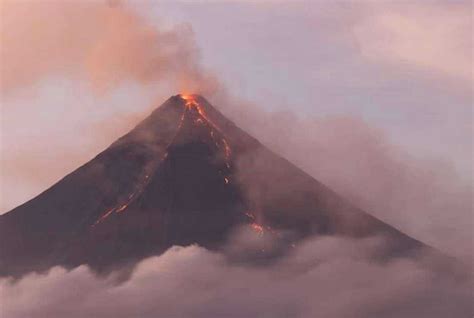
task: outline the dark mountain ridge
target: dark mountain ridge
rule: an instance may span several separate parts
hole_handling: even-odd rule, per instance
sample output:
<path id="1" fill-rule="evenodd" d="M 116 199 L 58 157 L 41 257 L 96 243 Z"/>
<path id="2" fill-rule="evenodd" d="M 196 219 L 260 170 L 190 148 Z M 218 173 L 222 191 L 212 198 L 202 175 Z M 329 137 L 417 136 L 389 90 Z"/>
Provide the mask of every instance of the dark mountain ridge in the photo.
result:
<path id="1" fill-rule="evenodd" d="M 389 242 L 384 253 L 387 257 L 408 256 L 426 246 L 366 213 L 352 206 L 328 188 L 284 159 L 275 154 L 224 117 L 199 95 L 176 95 L 169 99 L 136 127 L 94 158 L 33 199 L 5 214 L 0 216 L 0 275 L 19 275 L 33 270 L 40 271 L 55 265 L 70 267 L 87 264 L 95 269 L 106 271 L 151 255 L 160 254 L 173 245 L 198 244 L 211 249 L 222 248 L 231 232 L 238 226 L 248 226 L 261 234 L 291 233 L 287 242 L 289 246 L 310 235 L 336 235 L 362 238 L 380 234 Z"/>

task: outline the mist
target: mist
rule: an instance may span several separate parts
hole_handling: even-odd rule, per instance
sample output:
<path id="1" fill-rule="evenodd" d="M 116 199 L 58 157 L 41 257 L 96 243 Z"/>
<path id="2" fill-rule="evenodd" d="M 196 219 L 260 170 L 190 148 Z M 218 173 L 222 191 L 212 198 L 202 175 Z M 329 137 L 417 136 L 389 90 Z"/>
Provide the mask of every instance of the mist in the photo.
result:
<path id="1" fill-rule="evenodd" d="M 225 255 L 212 252 L 198 246 L 173 247 L 160 256 L 148 258 L 139 263 L 127 281 L 120 280 L 118 272 L 106 277 L 97 276 L 85 265 L 69 271 L 56 266 L 44 274 L 33 273 L 15 282 L 9 279 L 0 279 L 0 294 L 3 301 L 2 311 L 5 317 L 13 318 L 28 317 L 114 317 L 292 317 L 308 318 L 318 316 L 325 317 L 440 317 L 472 317 L 472 294 L 469 275 L 460 268 L 456 271 L 447 273 L 438 270 L 436 260 L 429 255 L 419 255 L 418 259 L 396 259 L 384 264 L 373 261 L 373 254 L 384 248 L 383 238 L 374 237 L 361 240 L 350 240 L 334 237 L 323 237 L 306 241 L 297 247 L 287 256 L 269 266 L 246 266 L 229 263 Z"/>

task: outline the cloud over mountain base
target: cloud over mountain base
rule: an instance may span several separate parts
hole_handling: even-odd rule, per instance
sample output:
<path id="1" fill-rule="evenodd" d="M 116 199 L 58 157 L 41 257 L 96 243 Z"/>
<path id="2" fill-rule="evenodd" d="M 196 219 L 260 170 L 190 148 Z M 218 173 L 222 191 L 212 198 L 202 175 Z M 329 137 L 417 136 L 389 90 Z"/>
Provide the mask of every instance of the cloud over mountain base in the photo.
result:
<path id="1" fill-rule="evenodd" d="M 140 262 L 127 281 L 117 281 L 118 273 L 105 277 L 98 277 L 85 265 L 69 271 L 57 266 L 45 274 L 30 274 L 18 281 L 7 279 L 0 280 L 0 294 L 2 301 L 2 317 L 9 318 L 32 317 L 201 317 L 368 317 L 472 317 L 470 280 L 466 273 L 440 273 L 429 256 L 422 256 L 417 260 L 399 259 L 384 263 L 374 262 L 372 255 L 384 246 L 384 242 L 377 238 L 356 240 L 329 237 L 310 240 L 298 246 L 287 256 L 268 266 L 246 266 L 229 263 L 225 256 L 197 246 L 173 247 L 161 256 L 151 257 Z"/>

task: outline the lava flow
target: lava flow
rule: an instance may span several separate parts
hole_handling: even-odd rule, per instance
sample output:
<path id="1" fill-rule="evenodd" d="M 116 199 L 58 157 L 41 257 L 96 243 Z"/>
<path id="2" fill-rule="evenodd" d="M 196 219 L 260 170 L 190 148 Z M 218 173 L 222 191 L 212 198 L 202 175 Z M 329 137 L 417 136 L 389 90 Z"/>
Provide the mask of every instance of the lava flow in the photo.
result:
<path id="1" fill-rule="evenodd" d="M 199 116 L 195 121 L 196 124 L 207 124 L 210 128 L 210 134 L 217 148 L 221 148 L 222 145 L 224 149 L 225 159 L 225 163 L 228 169 L 232 168 L 230 162 L 231 153 L 231 149 L 227 141 L 224 136 L 222 131 L 209 117 L 206 113 L 204 109 L 199 103 L 195 96 L 195 95 L 182 94 L 178 95 L 185 101 L 186 108 L 181 119 L 180 127 L 181 127 L 186 111 L 194 110 Z M 230 176 L 224 176 L 224 180 L 225 184 L 230 184 Z M 218 132 L 223 138 L 218 138 L 216 132 Z"/>
<path id="2" fill-rule="evenodd" d="M 93 227 L 102 222 L 103 221 L 114 212 L 117 213 L 123 212 L 145 189 L 150 180 L 149 179 L 149 175 L 147 174 L 139 184 L 135 191 L 130 194 L 125 202 L 117 206 L 111 208 L 107 210 L 106 211 L 103 215 L 99 217 L 94 224 L 92 224 Z"/>
<path id="3" fill-rule="evenodd" d="M 180 96 L 185 102 L 185 108 L 179 122 L 175 136 L 172 139 L 167 148 L 172 144 L 182 127 L 185 120 L 185 117 L 188 111 L 195 111 L 198 117 L 195 121 L 196 124 L 207 124 L 210 129 L 210 134 L 217 148 L 224 147 L 225 161 L 226 166 L 229 170 L 231 167 L 230 162 L 231 150 L 228 143 L 224 137 L 220 138 L 216 137 L 219 135 L 223 136 L 221 129 L 209 118 L 202 107 L 193 95 L 181 94 Z M 130 204 L 142 193 L 149 182 L 149 174 L 146 174 L 145 178 L 139 183 L 137 189 L 130 194 L 125 202 L 120 203 L 114 207 L 107 209 L 95 222 L 92 226 L 95 226 L 103 221 L 113 213 L 119 213 L 125 211 Z M 226 185 L 230 183 L 230 175 L 224 175 L 223 180 Z M 159 161 L 150 169 L 152 173 L 160 162 Z M 168 155 L 167 151 L 162 159 L 165 159 Z"/>
<path id="4" fill-rule="evenodd" d="M 396 260 L 400 257 L 432 253 L 432 249 L 363 211 L 348 204 L 347 201 L 291 163 L 273 152 L 226 118 L 203 97 L 196 95 L 176 95 L 171 97 L 129 132 L 91 160 L 30 201 L 0 216 L 0 277 L 18 276 L 32 272 L 43 272 L 54 266 L 73 268 L 85 264 L 98 273 L 110 274 L 126 264 L 126 271 L 138 262 L 149 257 L 163 254 L 172 246 L 189 246 L 194 244 L 213 251 L 226 247 L 235 230 L 244 229 L 251 239 L 250 253 L 241 254 L 252 263 L 254 258 L 260 264 L 274 259 L 302 240 L 330 235 L 357 239 L 381 234 L 390 242 L 380 254 L 382 261 Z"/>
<path id="5" fill-rule="evenodd" d="M 196 121 L 201 124 L 204 120 L 207 123 L 214 129 L 221 133 L 222 133 L 221 129 L 208 117 L 203 108 L 196 99 L 193 95 L 181 94 L 180 97 L 185 100 L 186 110 L 195 110 L 201 116 Z M 229 144 L 224 137 L 221 141 L 224 146 L 225 154 L 228 160 L 231 154 L 231 150 Z M 211 130 L 211 135 L 214 139 L 214 134 Z"/>

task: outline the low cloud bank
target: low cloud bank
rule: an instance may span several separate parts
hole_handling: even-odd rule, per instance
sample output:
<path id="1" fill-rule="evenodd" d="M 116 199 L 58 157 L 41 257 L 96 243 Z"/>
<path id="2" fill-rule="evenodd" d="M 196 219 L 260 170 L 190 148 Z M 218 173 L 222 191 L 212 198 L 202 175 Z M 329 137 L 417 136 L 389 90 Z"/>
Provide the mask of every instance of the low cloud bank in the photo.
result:
<path id="1" fill-rule="evenodd" d="M 298 246 L 287 256 L 270 266 L 246 266 L 229 263 L 224 255 L 211 252 L 198 246 L 174 247 L 162 255 L 145 259 L 137 266 L 128 280 L 118 282 L 117 273 L 105 278 L 96 276 L 86 265 L 70 271 L 57 267 L 53 268 L 46 274 L 31 274 L 15 282 L 9 279 L 0 280 L 0 294 L 2 301 L 2 317 L 9 318 L 34 317 L 189 317 L 329 317 L 378 317 L 432 317 L 472 317 L 472 295 L 470 277 L 460 273 L 441 273 L 435 269 L 435 261 L 428 256 L 420 256 L 419 260 L 398 259 L 385 263 L 374 262 L 371 256 L 384 246 L 384 242 L 376 238 L 357 240 L 329 237 L 310 240 Z"/>

